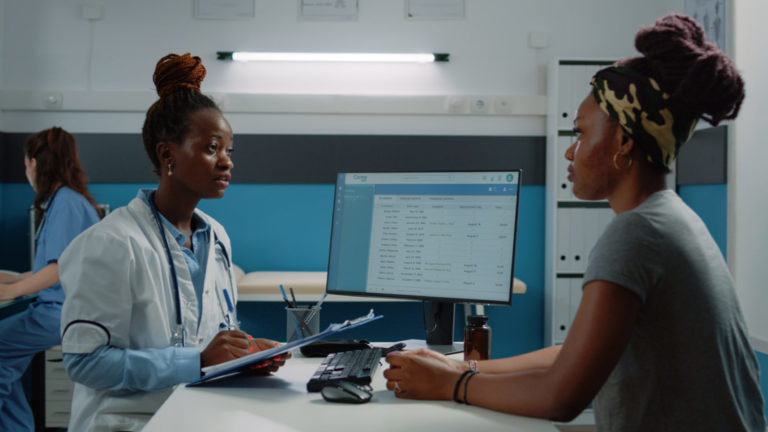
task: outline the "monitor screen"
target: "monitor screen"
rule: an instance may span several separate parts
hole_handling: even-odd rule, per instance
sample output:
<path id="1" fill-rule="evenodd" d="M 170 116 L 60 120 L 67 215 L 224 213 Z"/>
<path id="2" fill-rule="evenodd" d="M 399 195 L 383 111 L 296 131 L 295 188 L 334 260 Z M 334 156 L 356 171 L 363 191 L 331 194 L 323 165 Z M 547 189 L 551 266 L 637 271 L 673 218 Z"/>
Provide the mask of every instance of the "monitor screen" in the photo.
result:
<path id="1" fill-rule="evenodd" d="M 511 304 L 518 205 L 521 170 L 487 172 L 410 172 L 338 173 L 335 192 L 327 286 L 327 293 L 337 294 L 393 297 L 455 303 Z"/>

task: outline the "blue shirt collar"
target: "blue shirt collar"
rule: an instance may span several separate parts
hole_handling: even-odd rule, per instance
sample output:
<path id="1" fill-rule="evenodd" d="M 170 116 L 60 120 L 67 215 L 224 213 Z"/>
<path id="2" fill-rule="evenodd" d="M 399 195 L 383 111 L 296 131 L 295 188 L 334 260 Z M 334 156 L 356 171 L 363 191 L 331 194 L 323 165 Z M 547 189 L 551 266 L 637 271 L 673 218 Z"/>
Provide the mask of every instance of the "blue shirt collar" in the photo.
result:
<path id="1" fill-rule="evenodd" d="M 210 225 L 196 212 L 194 212 L 192 217 L 193 226 L 196 226 L 192 236 L 197 237 L 203 235 L 205 239 L 209 238 Z M 182 233 L 160 213 L 158 213 L 164 226 L 176 241 L 180 248 L 182 248 L 186 242 L 186 236 Z M 151 207 L 149 200 L 152 193 L 156 191 L 155 189 L 140 189 L 137 195 L 137 197 L 143 200 L 147 205 Z"/>

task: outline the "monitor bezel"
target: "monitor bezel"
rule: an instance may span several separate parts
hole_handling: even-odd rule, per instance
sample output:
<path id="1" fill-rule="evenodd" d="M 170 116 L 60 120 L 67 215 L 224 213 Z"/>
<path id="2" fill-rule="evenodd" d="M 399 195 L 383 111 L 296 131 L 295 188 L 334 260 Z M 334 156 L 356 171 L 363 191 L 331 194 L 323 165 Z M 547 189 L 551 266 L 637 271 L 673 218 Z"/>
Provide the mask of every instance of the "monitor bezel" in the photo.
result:
<path id="1" fill-rule="evenodd" d="M 512 303 L 515 275 L 515 264 L 518 236 L 520 197 L 523 173 L 521 168 L 507 169 L 469 170 L 411 170 L 373 171 L 369 170 L 355 171 L 338 171 L 334 185 L 333 209 L 332 214 L 326 282 L 326 293 L 334 295 L 355 296 L 377 298 L 388 298 L 434 302 L 465 304 L 500 305 L 508 306 Z M 392 293 L 374 293 L 359 291 L 345 291 L 330 289 L 328 283 L 331 277 L 331 263 L 333 255 L 334 221 L 336 216 L 336 204 L 339 182 L 339 174 L 358 174 L 437 174 L 444 173 L 448 174 L 455 173 L 488 173 L 491 172 L 518 173 L 517 188 L 517 204 L 515 210 L 515 221 L 514 238 L 512 248 L 511 277 L 508 296 L 507 300 L 495 300 L 468 298 L 433 297 Z"/>

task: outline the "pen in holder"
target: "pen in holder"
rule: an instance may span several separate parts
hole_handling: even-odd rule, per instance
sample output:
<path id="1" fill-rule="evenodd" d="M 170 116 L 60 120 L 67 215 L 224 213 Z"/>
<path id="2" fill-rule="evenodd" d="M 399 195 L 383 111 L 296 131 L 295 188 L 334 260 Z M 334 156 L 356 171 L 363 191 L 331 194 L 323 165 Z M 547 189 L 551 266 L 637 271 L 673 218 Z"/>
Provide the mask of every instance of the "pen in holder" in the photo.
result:
<path id="1" fill-rule="evenodd" d="M 305 338 L 319 333 L 320 321 L 320 306 L 286 306 L 287 322 L 286 341 L 290 342 L 301 338 Z"/>

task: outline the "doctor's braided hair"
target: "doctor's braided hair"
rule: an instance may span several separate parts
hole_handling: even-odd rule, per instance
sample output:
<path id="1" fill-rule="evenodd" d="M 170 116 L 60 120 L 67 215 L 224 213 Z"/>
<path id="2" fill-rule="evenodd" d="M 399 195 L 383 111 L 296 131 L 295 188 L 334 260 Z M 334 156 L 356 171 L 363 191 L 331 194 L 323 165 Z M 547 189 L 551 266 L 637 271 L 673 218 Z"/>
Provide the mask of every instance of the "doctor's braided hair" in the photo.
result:
<path id="1" fill-rule="evenodd" d="M 35 216 L 35 226 L 37 227 L 42 219 L 43 213 L 42 204 L 53 195 L 60 186 L 67 186 L 84 196 L 96 210 L 101 217 L 103 214 L 90 194 L 87 188 L 87 178 L 80 161 L 74 136 L 60 127 L 54 127 L 29 135 L 23 145 L 23 153 L 29 159 L 35 159 L 36 163 L 34 185 L 36 195 L 34 200 Z"/>
<path id="2" fill-rule="evenodd" d="M 200 86 L 206 74 L 206 70 L 200 58 L 187 53 L 182 55 L 168 54 L 158 61 L 153 77 L 154 82 L 159 98 L 148 110 L 142 130 L 143 141 L 147 153 L 154 166 L 154 172 L 159 175 L 161 163 L 156 152 L 157 143 L 164 142 L 180 143 L 189 131 L 189 118 L 191 114 L 203 109 L 213 109 L 220 110 L 214 101 L 200 92 Z"/>

